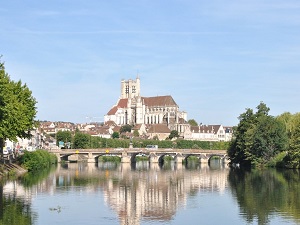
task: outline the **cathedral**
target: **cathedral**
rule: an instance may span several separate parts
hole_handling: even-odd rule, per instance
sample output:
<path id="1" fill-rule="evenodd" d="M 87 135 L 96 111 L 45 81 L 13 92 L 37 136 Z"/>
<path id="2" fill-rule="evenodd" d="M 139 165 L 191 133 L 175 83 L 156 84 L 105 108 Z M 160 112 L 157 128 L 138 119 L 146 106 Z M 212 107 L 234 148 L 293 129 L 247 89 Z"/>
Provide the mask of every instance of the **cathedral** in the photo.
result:
<path id="1" fill-rule="evenodd" d="M 150 128 L 151 126 L 160 125 L 159 127 L 165 126 L 170 130 L 177 130 L 179 134 L 183 136 L 184 132 L 188 129 L 189 131 L 189 125 L 187 122 L 187 112 L 179 111 L 179 107 L 174 100 L 170 95 L 163 96 L 147 97 L 142 97 L 140 93 L 141 89 L 140 84 L 140 78 L 138 77 L 134 80 L 130 79 L 121 81 L 121 94 L 116 104 L 109 111 L 104 117 L 104 122 L 112 121 L 116 124 L 120 126 L 128 124 L 134 126 L 142 124 Z"/>

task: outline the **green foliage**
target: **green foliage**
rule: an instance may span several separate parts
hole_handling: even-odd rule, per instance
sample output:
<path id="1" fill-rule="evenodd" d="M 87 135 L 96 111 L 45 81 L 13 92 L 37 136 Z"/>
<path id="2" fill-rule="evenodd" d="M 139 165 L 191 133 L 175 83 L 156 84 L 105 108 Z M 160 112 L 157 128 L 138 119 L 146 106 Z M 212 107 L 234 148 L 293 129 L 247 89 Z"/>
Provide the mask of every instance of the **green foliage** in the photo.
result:
<path id="1" fill-rule="evenodd" d="M 74 136 L 74 148 L 77 149 L 77 148 L 82 149 L 87 149 L 91 147 L 91 136 L 87 134 L 79 132 L 76 132 Z"/>
<path id="2" fill-rule="evenodd" d="M 37 113 L 36 108 L 36 101 L 26 84 L 22 85 L 21 81 L 16 82 L 11 80 L 9 75 L 5 71 L 4 65 L 0 60 L 0 125 L 0 139 L 4 140 L 9 139 L 15 141 L 17 137 L 26 138 L 30 137 L 30 130 L 33 129 L 35 124 L 34 119 Z"/>
<path id="3" fill-rule="evenodd" d="M 121 158 L 118 156 L 103 156 L 99 157 L 99 162 L 119 162 L 117 163 L 121 162 Z"/>
<path id="4" fill-rule="evenodd" d="M 169 136 L 170 141 L 171 139 L 179 137 L 178 131 L 176 130 L 172 130 Z"/>
<path id="5" fill-rule="evenodd" d="M 57 159 L 55 155 L 48 152 L 44 150 L 38 150 L 31 152 L 25 151 L 25 153 L 21 156 L 20 161 L 22 165 L 23 166 L 29 171 L 36 171 L 47 168 L 51 165 L 56 163 L 57 161 Z"/>
<path id="6" fill-rule="evenodd" d="M 239 163 L 242 165 L 264 165 L 279 153 L 285 150 L 288 142 L 285 124 L 281 121 L 267 114 L 270 109 L 262 102 L 257 106 L 257 111 L 255 114 L 252 109 L 246 109 L 246 112 L 241 114 L 239 117 L 240 121 L 234 133 L 235 137 L 232 141 L 228 150 L 228 154 L 231 159 L 232 163 Z"/>
<path id="7" fill-rule="evenodd" d="M 291 127 L 289 135 L 290 135 L 290 139 L 289 144 L 288 153 L 284 160 L 286 162 L 286 166 L 289 168 L 300 168 L 300 114 L 298 113 L 294 115 L 291 121 L 293 121 L 293 127 Z"/>
<path id="8" fill-rule="evenodd" d="M 168 148 L 191 149 L 208 149 L 223 150 L 228 148 L 230 142 L 214 142 L 202 141 L 180 140 L 173 141 L 169 140 L 157 140 L 133 138 L 132 143 L 134 148 L 144 148 L 148 145 L 158 145 L 159 148 Z M 130 139 L 112 138 L 108 138 L 96 137 L 86 134 L 78 132 L 76 132 L 73 140 L 74 144 L 73 148 L 77 149 L 98 148 L 116 148 L 120 147 L 124 148 L 128 148 L 130 143 Z"/>
<path id="9" fill-rule="evenodd" d="M 192 126 L 198 126 L 198 123 L 195 121 L 197 120 L 191 119 L 187 121 L 189 122 L 188 123 Z"/>
<path id="10" fill-rule="evenodd" d="M 281 152 L 279 153 L 268 162 L 267 165 L 269 167 L 281 167 L 281 168 L 285 167 L 284 160 L 287 154 L 286 152 Z"/>
<path id="11" fill-rule="evenodd" d="M 119 132 L 115 132 L 117 131 L 113 132 L 112 137 L 114 139 L 119 138 Z"/>
<path id="12" fill-rule="evenodd" d="M 132 126 L 127 124 L 128 125 L 123 125 L 120 129 L 120 133 L 122 133 L 131 132 Z"/>
<path id="13" fill-rule="evenodd" d="M 73 141 L 72 140 L 72 133 L 69 131 L 58 131 L 56 134 L 57 146 L 59 142 L 62 141 L 65 143 Z"/>
<path id="14" fill-rule="evenodd" d="M 135 138 L 136 137 L 139 137 L 139 133 L 138 130 L 134 130 L 133 134 Z"/>

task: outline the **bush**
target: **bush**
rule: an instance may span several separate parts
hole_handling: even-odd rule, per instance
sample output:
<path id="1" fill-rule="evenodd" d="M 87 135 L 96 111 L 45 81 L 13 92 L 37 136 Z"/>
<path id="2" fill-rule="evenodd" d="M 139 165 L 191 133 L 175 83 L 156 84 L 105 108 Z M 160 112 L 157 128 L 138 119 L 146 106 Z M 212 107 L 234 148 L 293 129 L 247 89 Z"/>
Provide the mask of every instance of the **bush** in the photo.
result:
<path id="1" fill-rule="evenodd" d="M 57 163 L 57 159 L 55 155 L 48 152 L 44 150 L 37 150 L 33 152 L 31 152 L 25 151 L 23 155 L 22 155 L 20 159 L 21 165 L 25 167 L 28 171 L 36 171 L 42 169 L 44 169 L 50 167 L 51 164 L 53 164 Z"/>

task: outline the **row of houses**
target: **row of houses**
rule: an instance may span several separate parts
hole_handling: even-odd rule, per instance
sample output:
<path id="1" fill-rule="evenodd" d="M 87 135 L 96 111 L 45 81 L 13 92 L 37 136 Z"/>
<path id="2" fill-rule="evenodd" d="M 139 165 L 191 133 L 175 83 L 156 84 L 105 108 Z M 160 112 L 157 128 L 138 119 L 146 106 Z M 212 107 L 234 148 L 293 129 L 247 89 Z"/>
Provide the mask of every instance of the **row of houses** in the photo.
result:
<path id="1" fill-rule="evenodd" d="M 121 133 L 120 132 L 122 126 L 116 124 L 112 121 L 109 121 L 104 124 L 96 123 L 77 124 L 68 122 L 61 122 L 41 121 L 39 127 L 31 131 L 32 136 L 28 139 L 20 138 L 15 142 L 8 140 L 5 143 L 5 147 L 9 147 L 12 149 L 16 149 L 33 150 L 37 148 L 52 149 L 58 148 L 56 143 L 55 134 L 60 131 L 69 131 L 73 133 L 77 130 L 95 136 L 105 138 L 112 138 L 112 134 L 115 132 Z M 227 127 L 220 125 L 201 125 L 197 126 L 189 126 L 180 138 L 188 140 L 211 141 L 230 141 L 232 138 L 232 127 Z M 133 127 L 131 132 L 124 134 L 127 138 L 134 137 L 134 135 L 138 134 L 139 138 L 164 140 L 168 138 L 171 132 L 171 130 L 164 124 L 138 124 Z"/>
<path id="2" fill-rule="evenodd" d="M 40 129 L 45 133 L 50 134 L 54 134 L 60 131 L 69 131 L 74 132 L 77 130 L 87 133 L 93 136 L 96 136 L 104 138 L 111 138 L 113 133 L 116 132 L 120 133 L 121 126 L 112 121 L 108 121 L 104 124 L 96 123 L 82 124 L 78 124 L 63 122 L 41 122 Z M 185 130 L 180 137 L 187 140 L 214 141 L 230 141 L 232 138 L 232 127 L 228 127 L 221 125 L 203 125 L 195 126 L 187 125 L 188 129 L 185 128 Z M 130 137 L 137 131 L 139 138 L 164 140 L 168 138 L 171 132 L 167 125 L 163 124 L 137 124 L 131 128 L 133 129 L 130 134 L 125 134 Z"/>

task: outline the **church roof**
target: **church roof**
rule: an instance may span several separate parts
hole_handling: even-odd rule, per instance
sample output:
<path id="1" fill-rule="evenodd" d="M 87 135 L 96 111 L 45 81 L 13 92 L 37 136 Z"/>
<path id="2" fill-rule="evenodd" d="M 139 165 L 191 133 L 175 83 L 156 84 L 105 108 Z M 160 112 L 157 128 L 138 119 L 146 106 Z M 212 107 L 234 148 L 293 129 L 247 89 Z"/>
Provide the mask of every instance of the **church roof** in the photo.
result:
<path id="1" fill-rule="evenodd" d="M 160 106 L 178 106 L 172 97 L 173 96 L 168 95 L 167 96 L 163 96 L 149 97 L 142 97 L 143 100 L 145 105 L 149 107 Z"/>
<path id="2" fill-rule="evenodd" d="M 118 108 L 116 107 L 118 106 L 113 106 L 115 107 L 111 108 L 107 114 L 108 115 L 112 115 L 116 114 Z"/>
<path id="3" fill-rule="evenodd" d="M 149 129 L 148 132 L 149 133 L 170 133 L 171 131 L 168 127 L 167 125 L 163 124 L 152 124 Z"/>
<path id="4" fill-rule="evenodd" d="M 116 104 L 118 105 L 113 106 L 109 111 L 107 114 L 108 115 L 115 115 L 119 107 L 120 108 L 125 108 L 127 107 L 128 99 L 119 99 L 118 103 Z"/>
<path id="5" fill-rule="evenodd" d="M 191 126 L 191 131 L 195 133 L 212 133 L 216 134 L 220 128 L 222 126 L 220 125 L 202 125 L 200 126 Z"/>
<path id="6" fill-rule="evenodd" d="M 142 97 L 142 99 L 145 105 L 149 107 L 156 107 L 173 106 L 177 107 L 177 105 L 172 96 L 168 95 L 166 96 L 147 97 Z M 115 115 L 118 109 L 121 108 L 126 108 L 128 104 L 128 99 L 126 98 L 122 99 L 119 99 L 118 103 L 110 109 L 107 115 Z"/>
<path id="7" fill-rule="evenodd" d="M 117 105 L 118 108 L 126 108 L 127 107 L 128 99 L 120 99 Z"/>

